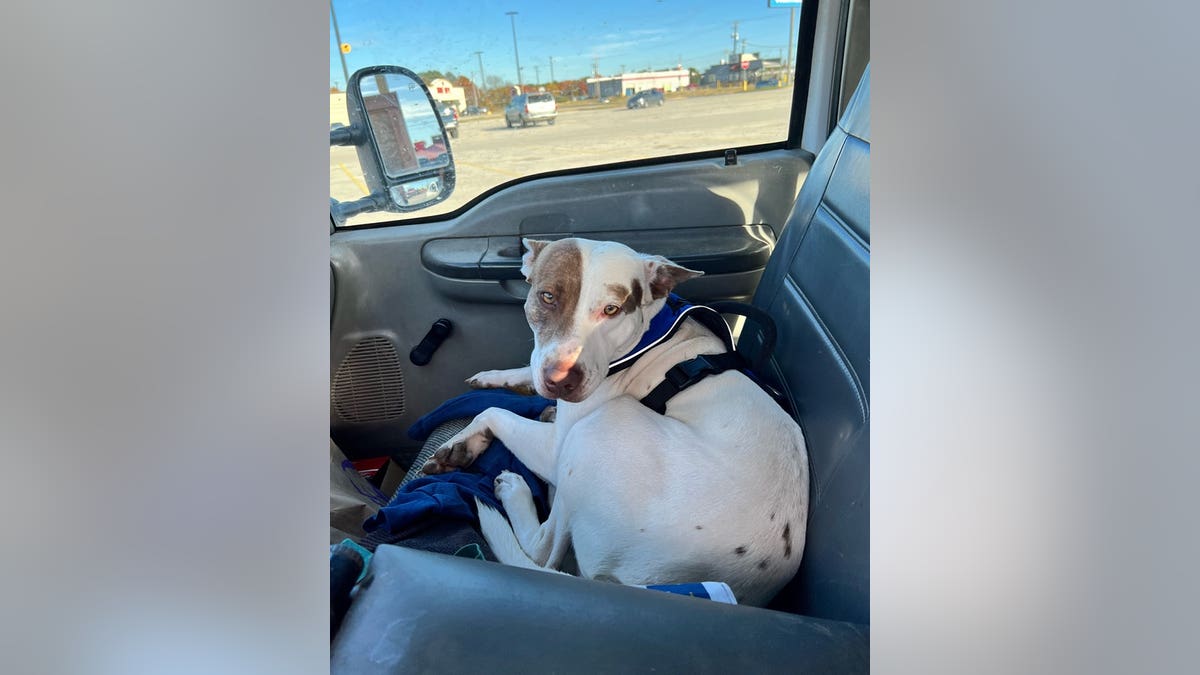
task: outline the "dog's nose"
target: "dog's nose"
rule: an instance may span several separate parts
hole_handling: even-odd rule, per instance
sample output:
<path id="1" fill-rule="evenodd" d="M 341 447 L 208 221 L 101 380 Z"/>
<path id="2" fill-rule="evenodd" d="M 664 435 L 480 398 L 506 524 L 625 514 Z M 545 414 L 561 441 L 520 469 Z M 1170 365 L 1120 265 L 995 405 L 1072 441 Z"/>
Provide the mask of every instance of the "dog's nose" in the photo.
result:
<path id="1" fill-rule="evenodd" d="M 554 397 L 558 397 L 564 394 L 569 394 L 577 390 L 583 379 L 583 370 L 577 365 L 572 365 L 566 372 L 553 368 L 544 368 L 543 373 L 543 384 L 546 391 Z"/>

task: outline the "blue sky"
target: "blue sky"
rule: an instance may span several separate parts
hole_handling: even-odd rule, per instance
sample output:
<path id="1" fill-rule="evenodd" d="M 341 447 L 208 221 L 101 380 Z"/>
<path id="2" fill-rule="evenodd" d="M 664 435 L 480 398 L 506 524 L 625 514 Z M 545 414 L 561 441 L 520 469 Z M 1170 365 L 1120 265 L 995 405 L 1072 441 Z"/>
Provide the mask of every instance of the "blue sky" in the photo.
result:
<path id="1" fill-rule="evenodd" d="M 416 71 L 435 70 L 478 78 L 479 62 L 474 52 L 481 50 L 485 74 L 516 82 L 512 27 L 507 11 L 516 11 L 517 43 L 524 82 L 549 81 L 552 56 L 555 79 L 572 79 L 590 75 L 594 58 L 601 74 L 617 74 L 623 66 L 628 70 L 669 68 L 682 61 L 684 66 L 702 70 L 726 57 L 732 48 L 733 21 L 739 21 L 738 31 L 748 50 L 774 59 L 787 49 L 789 10 L 769 7 L 767 0 L 622 0 L 579 2 L 519 0 L 445 0 L 434 2 L 404 0 L 332 0 L 342 40 L 353 47 L 346 59 L 349 71 L 375 64 L 401 65 Z M 345 83 L 331 20 L 329 32 L 331 85 Z"/>

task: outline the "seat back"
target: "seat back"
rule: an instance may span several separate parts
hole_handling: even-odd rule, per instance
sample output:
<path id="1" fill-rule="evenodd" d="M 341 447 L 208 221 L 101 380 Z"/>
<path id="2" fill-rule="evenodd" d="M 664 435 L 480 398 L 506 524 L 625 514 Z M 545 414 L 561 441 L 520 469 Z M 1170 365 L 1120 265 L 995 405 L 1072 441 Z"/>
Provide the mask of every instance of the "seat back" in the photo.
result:
<path id="1" fill-rule="evenodd" d="M 799 614 L 869 624 L 869 240 L 869 66 L 848 108 L 817 157 L 801 189 L 781 237 L 756 291 L 753 304 L 771 314 L 778 327 L 778 345 L 763 373 L 784 392 L 806 436 L 810 465 L 810 506 L 803 562 L 796 576 L 770 606 Z M 746 351 L 753 356 L 759 347 L 753 337 Z"/>

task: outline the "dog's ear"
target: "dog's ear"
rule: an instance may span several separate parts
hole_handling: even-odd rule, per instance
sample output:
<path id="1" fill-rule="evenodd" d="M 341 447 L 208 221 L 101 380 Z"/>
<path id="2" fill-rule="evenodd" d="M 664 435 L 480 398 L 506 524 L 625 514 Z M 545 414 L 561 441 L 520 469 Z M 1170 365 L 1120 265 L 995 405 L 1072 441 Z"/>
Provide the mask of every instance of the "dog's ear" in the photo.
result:
<path id="1" fill-rule="evenodd" d="M 532 273 L 533 263 L 542 250 L 551 242 L 543 240 L 539 240 L 523 238 L 522 241 L 526 251 L 522 258 L 521 272 L 525 279 L 528 281 Z"/>
<path id="2" fill-rule="evenodd" d="M 689 279 L 703 275 L 703 272 L 682 267 L 661 256 L 643 256 L 647 283 L 652 299 L 659 299 L 665 297 L 680 283 Z"/>

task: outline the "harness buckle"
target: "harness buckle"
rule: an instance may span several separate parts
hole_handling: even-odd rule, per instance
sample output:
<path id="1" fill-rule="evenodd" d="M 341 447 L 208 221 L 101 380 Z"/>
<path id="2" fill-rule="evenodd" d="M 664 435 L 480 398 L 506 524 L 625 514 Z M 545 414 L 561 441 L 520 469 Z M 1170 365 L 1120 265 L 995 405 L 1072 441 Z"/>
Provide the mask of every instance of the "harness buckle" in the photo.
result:
<path id="1" fill-rule="evenodd" d="M 666 372 L 664 379 L 678 390 L 683 390 L 695 384 L 708 375 L 719 373 L 722 369 L 710 361 L 706 355 L 700 355 L 692 359 L 677 364 Z"/>

